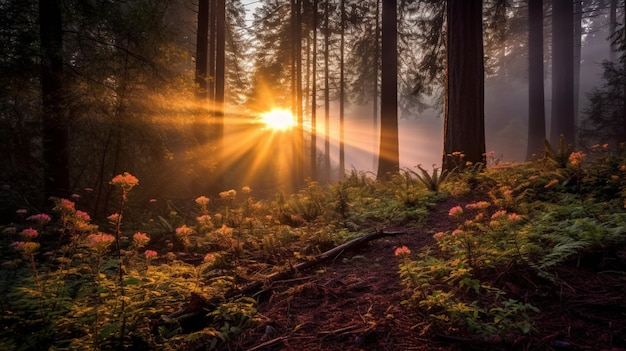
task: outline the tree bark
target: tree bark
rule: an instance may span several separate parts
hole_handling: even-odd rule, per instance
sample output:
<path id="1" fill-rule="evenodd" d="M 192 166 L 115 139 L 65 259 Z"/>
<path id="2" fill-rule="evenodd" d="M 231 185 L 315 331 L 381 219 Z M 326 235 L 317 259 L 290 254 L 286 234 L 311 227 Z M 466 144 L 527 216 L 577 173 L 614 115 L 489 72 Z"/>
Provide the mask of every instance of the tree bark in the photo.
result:
<path id="1" fill-rule="evenodd" d="M 345 93 L 344 70 L 344 57 L 345 35 L 345 21 L 346 17 L 345 12 L 345 0 L 340 0 L 340 6 L 341 20 L 340 24 L 341 28 L 340 30 L 341 34 L 340 41 L 340 92 L 339 101 L 340 105 L 339 118 L 340 122 L 339 141 L 339 166 L 338 179 L 343 179 L 345 176 L 345 154 L 344 133 Z"/>
<path id="2" fill-rule="evenodd" d="M 544 141 L 546 137 L 545 118 L 544 75 L 543 60 L 543 0 L 529 0 L 528 7 L 528 38 L 529 62 L 528 66 L 529 76 L 529 106 L 528 129 L 527 160 L 532 159 L 534 154 L 536 154 L 544 148 Z"/>
<path id="3" fill-rule="evenodd" d="M 398 128 L 397 93 L 397 4 L 396 0 L 382 0 L 382 28 L 381 83 L 381 115 L 380 132 L 379 161 L 377 175 L 379 179 L 387 178 L 390 174 L 399 172 L 399 151 Z"/>
<path id="4" fill-rule="evenodd" d="M 311 107 L 311 128 L 310 163 L 312 180 L 316 181 L 318 179 L 317 160 L 317 37 L 318 15 L 318 0 L 313 0 L 312 26 L 313 34 L 312 63 L 312 78 Z"/>
<path id="5" fill-rule="evenodd" d="M 215 144 L 215 156 L 217 163 L 213 185 L 213 194 L 223 190 L 224 182 L 224 166 L 225 162 L 223 149 L 225 146 L 223 142 L 224 136 L 224 119 L 225 85 L 225 43 L 226 21 L 225 0 L 217 0 L 216 9 L 216 21 L 215 82 L 215 131 L 213 141 Z"/>
<path id="6" fill-rule="evenodd" d="M 574 25 L 573 21 L 574 17 L 573 7 L 573 0 L 559 0 L 553 2 L 553 31 L 552 44 L 553 48 L 552 52 L 553 56 L 552 72 L 552 106 L 550 136 L 550 143 L 553 145 L 558 145 L 561 134 L 567 144 L 575 144 L 574 98 Z"/>
<path id="7" fill-rule="evenodd" d="M 329 0 L 325 0 L 324 7 L 325 24 L 324 27 L 324 43 L 325 47 L 324 68 L 325 73 L 324 80 L 325 125 L 324 144 L 324 180 L 328 182 L 330 179 L 330 170 L 331 166 L 330 159 L 330 92 L 329 79 L 330 71 L 329 66 L 330 44 L 329 13 Z"/>
<path id="8" fill-rule="evenodd" d="M 69 197 L 70 187 L 69 164 L 69 122 L 65 115 L 64 79 L 62 53 L 62 21 L 60 5 L 58 0 L 39 0 L 40 43 L 42 52 L 41 65 L 41 79 L 43 135 L 44 183 L 44 201 L 52 196 L 59 197 Z"/>
<path id="9" fill-rule="evenodd" d="M 448 0 L 447 5 L 447 55 L 446 70 L 447 74 L 445 118 L 444 123 L 444 143 L 443 170 L 450 171 L 458 166 L 464 167 L 468 161 L 473 164 L 480 163 L 485 163 L 484 101 L 484 66 L 482 24 L 482 1 Z"/>

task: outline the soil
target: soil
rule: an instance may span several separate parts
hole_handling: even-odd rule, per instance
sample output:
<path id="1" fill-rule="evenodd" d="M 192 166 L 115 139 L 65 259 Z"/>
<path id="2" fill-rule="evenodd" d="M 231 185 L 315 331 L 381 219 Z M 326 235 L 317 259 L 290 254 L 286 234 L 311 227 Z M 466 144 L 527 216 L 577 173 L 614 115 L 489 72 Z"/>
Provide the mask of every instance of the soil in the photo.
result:
<path id="1" fill-rule="evenodd" d="M 541 312 L 533 315 L 535 331 L 529 335 L 506 341 L 497 339 L 486 341 L 456 330 L 437 329 L 415 308 L 410 308 L 402 303 L 408 296 L 398 277 L 398 258 L 394 256 L 394 250 L 405 244 L 414 254 L 433 244 L 432 233 L 455 229 L 448 218 L 448 209 L 458 203 L 443 202 L 436 207 L 419 227 L 392 228 L 406 233 L 374 240 L 355 252 L 344 253 L 331 262 L 299 273 L 295 278 L 274 282 L 271 287 L 272 296 L 260 303 L 259 308 L 263 321 L 259 326 L 244 332 L 219 348 L 223 350 L 342 350 L 428 350 L 432 351 L 473 350 L 626 350 L 626 248 L 622 247 L 605 253 L 603 257 L 587 257 L 567 265 L 558 271 L 559 283 L 542 282 L 524 272 L 507 278 L 508 293 L 539 308 Z"/>

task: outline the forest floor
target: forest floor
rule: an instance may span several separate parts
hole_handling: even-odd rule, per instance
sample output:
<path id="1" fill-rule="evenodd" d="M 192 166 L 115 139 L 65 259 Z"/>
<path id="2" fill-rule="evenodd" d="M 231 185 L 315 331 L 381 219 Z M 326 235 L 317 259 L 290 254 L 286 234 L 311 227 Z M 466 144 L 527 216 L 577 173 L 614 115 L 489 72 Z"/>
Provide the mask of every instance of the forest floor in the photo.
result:
<path id="1" fill-rule="evenodd" d="M 430 350 L 434 351 L 463 350 L 626 350 L 626 247 L 618 249 L 613 260 L 598 266 L 599 258 L 578 260 L 563 267 L 557 272 L 561 284 L 536 281 L 538 277 L 529 277 L 527 271 L 507 279 L 508 291 L 518 299 L 530 303 L 539 308 L 541 312 L 533 315 L 535 330 L 529 335 L 506 341 L 496 339 L 488 342 L 454 330 L 433 326 L 422 313 L 401 303 L 411 294 L 401 284 L 398 273 L 399 258 L 394 256 L 394 250 L 403 245 L 408 247 L 414 254 L 431 246 L 433 232 L 454 230 L 455 226 L 449 219 L 448 209 L 459 204 L 450 200 L 437 205 L 419 227 L 390 228 L 403 234 L 373 240 L 356 251 L 344 253 L 331 262 L 299 273 L 295 278 L 276 282 L 271 285 L 272 296 L 259 304 L 258 310 L 264 320 L 257 327 L 247 330 L 219 348 L 225 350 L 342 350 Z"/>

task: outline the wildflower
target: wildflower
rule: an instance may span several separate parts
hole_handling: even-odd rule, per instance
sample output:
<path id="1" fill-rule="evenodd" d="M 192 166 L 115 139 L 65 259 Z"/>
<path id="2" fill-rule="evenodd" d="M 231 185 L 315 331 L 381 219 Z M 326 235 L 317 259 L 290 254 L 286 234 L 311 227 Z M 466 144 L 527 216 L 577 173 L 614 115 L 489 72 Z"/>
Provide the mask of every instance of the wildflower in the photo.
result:
<path id="1" fill-rule="evenodd" d="M 611 175 L 611 179 L 614 180 L 619 180 L 619 176 L 615 175 Z"/>
<path id="2" fill-rule="evenodd" d="M 609 146 L 609 144 L 607 143 L 603 144 L 602 147 L 603 149 L 607 149 Z"/>
<path id="3" fill-rule="evenodd" d="M 624 164 L 620 166 L 620 171 L 626 172 L 626 164 Z"/>
<path id="4" fill-rule="evenodd" d="M 248 194 L 252 191 L 250 187 L 248 186 L 243 186 L 241 190 L 243 192 L 241 193 Z"/>
<path id="5" fill-rule="evenodd" d="M 512 222 L 516 222 L 522 219 L 522 217 L 516 213 L 512 213 L 508 215 L 508 220 Z"/>
<path id="6" fill-rule="evenodd" d="M 463 210 L 461 206 L 454 206 L 456 207 L 452 207 L 449 211 L 449 216 L 455 217 L 460 215 L 463 214 Z"/>
<path id="7" fill-rule="evenodd" d="M 175 229 L 175 232 L 178 237 L 186 237 L 194 233 L 193 229 L 187 226 L 188 225 L 184 225 Z"/>
<path id="8" fill-rule="evenodd" d="M 89 222 L 91 219 L 88 213 L 85 212 L 80 210 L 77 210 L 76 213 L 76 217 L 81 220 L 85 222 Z"/>
<path id="9" fill-rule="evenodd" d="M 409 248 L 405 246 L 397 247 L 394 253 L 395 256 L 404 257 L 405 257 L 409 256 L 411 252 Z"/>
<path id="10" fill-rule="evenodd" d="M 212 227 L 211 216 L 207 214 L 203 215 L 202 215 L 196 218 L 197 223 L 202 227 Z"/>
<path id="11" fill-rule="evenodd" d="M 61 198 L 63 199 L 60 199 L 58 206 L 61 210 L 74 210 L 75 206 L 75 204 L 74 202 L 67 199 Z"/>
<path id="12" fill-rule="evenodd" d="M 121 220 L 121 217 L 119 213 L 114 213 L 107 217 L 107 219 L 111 222 L 109 223 L 117 224 L 117 222 Z"/>
<path id="13" fill-rule="evenodd" d="M 484 219 L 484 215 L 481 211 L 481 213 L 479 213 L 475 216 L 474 220 L 475 222 L 479 222 L 483 220 Z"/>
<path id="14" fill-rule="evenodd" d="M 513 191 L 509 189 L 508 189 L 504 191 L 503 194 L 504 196 L 508 197 L 512 195 Z"/>
<path id="15" fill-rule="evenodd" d="M 149 236 L 145 233 L 141 232 L 136 232 L 133 236 L 133 244 L 138 248 L 144 247 L 150 240 Z"/>
<path id="16" fill-rule="evenodd" d="M 39 243 L 31 242 L 26 242 L 19 245 L 19 246 L 18 250 L 22 252 L 23 254 L 28 256 L 32 255 L 40 248 L 40 244 Z"/>
<path id="17" fill-rule="evenodd" d="M 438 239 L 443 237 L 446 234 L 443 232 L 438 232 L 434 234 L 433 237 L 434 239 Z"/>
<path id="18" fill-rule="evenodd" d="M 577 151 L 579 152 L 572 152 L 569 157 L 569 159 L 570 163 L 574 166 L 580 165 L 580 164 L 582 161 L 587 155 L 581 151 Z"/>
<path id="19" fill-rule="evenodd" d="M 31 240 L 38 236 L 38 231 L 32 228 L 28 228 L 23 230 L 20 232 L 20 235 L 26 239 Z"/>
<path id="20" fill-rule="evenodd" d="M 459 229 L 455 229 L 452 233 L 452 235 L 456 236 L 464 233 L 463 230 Z"/>
<path id="21" fill-rule="evenodd" d="M 229 199 L 229 198 L 233 199 L 236 197 L 237 193 L 235 190 L 231 189 L 232 190 L 224 191 L 219 193 L 220 198 L 225 199 Z"/>
<path id="22" fill-rule="evenodd" d="M 158 255 L 156 251 L 152 250 L 146 250 L 144 253 L 145 256 L 147 260 L 150 260 L 157 257 Z"/>
<path id="23" fill-rule="evenodd" d="M 27 217 L 27 220 L 38 222 L 41 225 L 43 225 L 49 222 L 50 222 L 51 218 L 50 216 L 44 213 L 39 213 L 41 214 L 30 215 L 32 216 Z"/>
<path id="24" fill-rule="evenodd" d="M 600 148 L 600 144 L 595 144 L 591 147 L 594 149 L 596 149 Z"/>
<path id="25" fill-rule="evenodd" d="M 103 252 L 115 241 L 115 237 L 113 235 L 102 233 L 98 233 L 96 234 L 90 234 L 87 238 L 87 245 L 95 250 L 99 252 Z"/>
<path id="26" fill-rule="evenodd" d="M 125 192 L 126 192 L 130 191 L 133 187 L 137 185 L 139 181 L 136 177 L 131 174 L 127 172 L 122 173 L 124 174 L 120 174 L 116 176 L 111 180 L 110 184 L 115 185 L 113 186 L 118 186 Z"/>
<path id="27" fill-rule="evenodd" d="M 480 202 L 471 203 L 466 205 L 465 208 L 469 210 L 482 210 L 487 208 L 491 205 L 486 201 L 478 201 Z"/>
<path id="28" fill-rule="evenodd" d="M 157 200 L 153 198 L 154 199 L 150 199 L 149 202 L 152 203 L 156 203 L 157 201 Z"/>
<path id="29" fill-rule="evenodd" d="M 27 214 L 28 211 L 25 209 L 19 209 L 15 212 L 19 215 L 23 215 Z"/>
<path id="30" fill-rule="evenodd" d="M 200 196 L 194 200 L 199 205 L 203 207 L 207 206 L 209 202 L 210 201 L 208 197 L 204 196 Z"/>
<path id="31" fill-rule="evenodd" d="M 496 219 L 505 216 L 507 212 L 506 210 L 499 210 L 492 214 L 491 219 Z"/>

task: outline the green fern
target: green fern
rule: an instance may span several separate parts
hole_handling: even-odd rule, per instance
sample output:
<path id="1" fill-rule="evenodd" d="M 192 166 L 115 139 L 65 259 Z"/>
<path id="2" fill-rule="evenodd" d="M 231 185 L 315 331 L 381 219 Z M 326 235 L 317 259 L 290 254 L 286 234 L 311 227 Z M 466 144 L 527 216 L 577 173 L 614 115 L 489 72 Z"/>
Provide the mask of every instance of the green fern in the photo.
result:
<path id="1" fill-rule="evenodd" d="M 433 166 L 432 175 L 420 165 L 417 165 L 417 168 L 421 171 L 421 175 L 414 171 L 409 169 L 408 171 L 411 173 L 426 186 L 427 189 L 436 193 L 440 190 L 440 185 L 446 180 L 450 173 L 446 170 L 444 170 L 439 173 L 439 168 Z"/>

